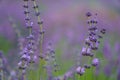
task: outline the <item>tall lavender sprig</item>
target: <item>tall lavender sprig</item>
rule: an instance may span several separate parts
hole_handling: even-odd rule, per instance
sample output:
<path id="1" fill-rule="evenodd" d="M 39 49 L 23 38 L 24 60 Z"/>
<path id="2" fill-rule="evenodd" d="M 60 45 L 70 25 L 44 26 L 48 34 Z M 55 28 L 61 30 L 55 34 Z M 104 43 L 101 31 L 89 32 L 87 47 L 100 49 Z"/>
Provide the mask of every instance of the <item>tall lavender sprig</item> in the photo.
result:
<path id="1" fill-rule="evenodd" d="M 43 41 L 44 35 L 43 24 L 42 26 L 43 22 L 41 19 L 39 10 L 39 6 L 37 4 L 36 0 L 30 0 L 33 1 L 33 7 L 35 11 L 35 16 L 36 16 L 38 20 L 37 24 L 39 25 L 40 31 L 39 32 L 41 36 L 40 43 L 40 55 L 44 54 L 43 53 L 43 48 L 42 50 L 43 46 Z"/>
<path id="2" fill-rule="evenodd" d="M 26 38 L 27 40 L 26 44 L 21 53 L 21 59 L 19 63 L 18 64 L 19 69 L 22 71 L 22 75 L 20 76 L 24 79 L 22 80 L 26 80 L 25 75 L 26 77 L 26 70 L 29 65 L 30 65 L 31 68 L 32 63 L 34 63 L 36 58 L 38 57 L 35 55 L 34 54 L 35 40 L 34 36 L 32 32 L 33 23 L 29 21 L 31 20 L 30 19 L 29 12 L 30 14 L 28 7 L 29 9 L 28 2 L 30 0 L 23 0 L 25 4 L 24 4 L 23 8 L 24 6 L 25 10 L 24 12 L 25 16 L 26 26 L 29 31 L 29 36 Z"/>
<path id="3" fill-rule="evenodd" d="M 46 52 L 47 50 L 45 58 L 46 62 L 46 67 L 45 65 L 47 72 L 48 76 L 48 80 L 52 80 L 54 75 L 54 71 L 57 76 L 57 73 L 59 69 L 59 65 L 57 63 L 55 56 L 55 52 L 53 48 L 51 43 L 49 43 L 47 47 L 47 48 Z"/>
<path id="4" fill-rule="evenodd" d="M 20 49 L 20 52 L 23 48 L 24 43 L 23 45 L 24 42 L 24 39 L 21 34 L 21 32 L 18 28 L 16 23 L 15 23 L 13 18 L 11 17 L 9 17 L 9 20 L 12 27 L 13 27 L 18 38 L 18 45 Z"/>
<path id="5" fill-rule="evenodd" d="M 95 51 L 97 51 L 99 47 L 100 42 L 100 38 L 101 39 L 103 38 L 103 34 L 105 34 L 106 30 L 104 29 L 99 30 L 97 26 L 98 20 L 97 22 L 96 18 L 92 19 L 93 16 L 89 11 L 86 15 L 88 19 L 88 20 L 87 24 L 89 25 L 88 34 L 88 36 L 85 40 L 85 45 L 82 49 L 81 54 L 78 55 L 78 57 L 84 56 L 86 57 L 90 57 L 88 58 L 88 62 L 89 63 L 83 65 L 81 64 L 80 59 L 78 59 L 79 61 L 77 61 L 77 67 L 76 65 L 73 69 L 75 70 L 70 70 L 68 73 L 70 74 L 67 74 L 67 78 L 64 74 L 64 76 L 59 76 L 53 79 L 58 80 L 62 80 L 60 79 L 66 80 L 68 79 L 75 74 L 76 76 L 76 73 L 80 76 L 84 75 L 85 71 L 87 74 L 86 69 L 90 69 L 93 65 L 93 67 L 99 66 L 98 65 L 100 61 L 97 57 L 96 59 Z M 81 77 L 74 76 L 78 78 L 73 78 L 78 80 L 80 78 Z M 84 79 L 86 80 L 86 76 L 83 77 L 85 77 Z M 90 65 L 89 62 L 92 63 Z M 97 16 L 97 14 L 94 15 Z M 92 62 L 90 62 L 91 61 L 92 58 Z M 92 72 L 93 74 L 93 71 Z"/>
<path id="6" fill-rule="evenodd" d="M 39 53 L 40 57 L 40 60 L 39 63 L 40 61 L 39 66 L 39 77 L 40 75 L 39 80 L 42 75 L 43 77 L 43 72 L 46 73 L 46 70 L 43 69 L 43 65 L 47 64 L 46 63 L 45 59 L 41 56 L 45 55 L 43 53 L 43 45 L 44 35 L 45 31 L 43 29 L 43 24 L 42 26 L 43 22 L 41 19 L 39 10 L 39 6 L 37 4 L 36 0 L 31 0 L 33 3 L 33 8 L 35 12 L 35 16 L 37 17 L 37 23 L 40 29 L 39 31 L 39 35 L 40 37 L 39 38 L 41 39 L 38 39 L 39 43 L 40 47 L 39 45 L 40 49 L 40 55 Z M 41 71 L 41 69 L 42 69 L 42 70 Z"/>
<path id="7" fill-rule="evenodd" d="M 84 66 L 82 67 L 78 66 L 76 69 L 76 71 L 79 75 L 83 75 L 85 73 L 85 69 L 90 69 L 92 64 L 92 66 L 96 67 L 99 63 L 100 60 L 97 58 L 96 57 L 94 52 L 99 49 L 98 48 L 98 47 L 100 43 L 100 39 L 102 38 L 103 34 L 105 34 L 106 30 L 105 29 L 101 29 L 99 32 L 98 29 L 97 25 L 98 21 L 97 21 L 95 16 L 93 19 L 93 16 L 89 11 L 86 15 L 88 19 L 87 25 L 88 23 L 89 27 L 88 32 L 89 33 L 87 38 L 85 40 L 85 47 L 82 48 L 81 56 L 82 54 L 82 56 L 86 56 L 90 57 L 88 61 L 88 62 L 92 59 L 93 59 L 91 65 L 90 64 L 84 64 Z M 97 14 L 94 15 L 97 16 Z"/>

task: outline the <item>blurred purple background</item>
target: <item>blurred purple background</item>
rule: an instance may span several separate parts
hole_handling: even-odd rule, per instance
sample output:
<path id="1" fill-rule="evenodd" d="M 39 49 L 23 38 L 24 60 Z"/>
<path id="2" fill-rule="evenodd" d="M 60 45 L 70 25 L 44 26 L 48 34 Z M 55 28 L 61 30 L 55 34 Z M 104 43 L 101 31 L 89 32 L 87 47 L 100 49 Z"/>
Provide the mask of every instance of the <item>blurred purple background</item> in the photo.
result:
<path id="1" fill-rule="evenodd" d="M 83 40 L 83 37 L 81 36 L 84 36 L 87 27 L 86 22 L 87 20 L 85 16 L 85 13 L 89 11 L 93 13 L 93 14 L 97 13 L 98 15 L 98 17 L 99 27 L 103 27 L 107 29 L 108 32 L 112 33 L 117 32 L 115 33 L 120 34 L 119 32 L 120 30 L 120 1 L 118 0 L 90 0 L 56 0 L 38 0 L 40 4 L 39 3 L 40 8 L 41 16 L 44 22 L 44 27 L 46 31 L 46 35 L 48 39 L 50 37 L 54 40 L 58 40 L 62 38 L 60 37 L 65 37 L 69 40 L 73 40 L 71 39 L 77 40 L 74 42 L 80 42 L 78 41 Z M 23 5 L 23 1 L 13 0 L 1 0 L 0 3 L 0 34 L 4 34 L 5 36 L 9 37 L 10 40 L 14 40 L 14 31 L 13 31 L 9 22 L 9 16 L 13 17 L 15 21 L 19 27 L 23 27 L 25 26 L 24 17 L 25 17 L 23 13 L 24 10 L 22 6 Z M 35 21 L 35 19 L 33 15 L 33 20 Z M 31 6 L 33 5 L 31 4 L 30 4 Z M 34 27 L 37 28 L 37 26 Z M 51 35 L 55 34 L 54 35 L 54 36 Z M 36 24 L 35 22 L 33 23 Z"/>

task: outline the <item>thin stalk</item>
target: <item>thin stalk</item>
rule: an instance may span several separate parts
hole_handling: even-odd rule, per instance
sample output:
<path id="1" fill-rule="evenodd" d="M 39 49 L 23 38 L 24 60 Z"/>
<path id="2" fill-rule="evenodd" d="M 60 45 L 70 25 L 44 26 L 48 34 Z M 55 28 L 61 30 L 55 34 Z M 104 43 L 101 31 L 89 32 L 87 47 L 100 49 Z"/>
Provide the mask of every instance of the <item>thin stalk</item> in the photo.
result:
<path id="1" fill-rule="evenodd" d="M 16 34 L 19 39 L 21 38 L 21 33 L 14 21 L 12 17 L 9 16 L 9 20 L 11 24 L 11 25 L 14 29 Z M 23 44 L 19 42 L 21 41 L 18 40 L 19 44 L 19 47 L 22 52 L 23 49 Z"/>
<path id="2" fill-rule="evenodd" d="M 26 80 L 26 76 L 27 75 L 23 74 L 23 80 Z"/>
<path id="3" fill-rule="evenodd" d="M 94 80 L 95 79 L 94 74 L 94 67 L 92 67 L 92 72 L 91 70 L 92 74 L 91 72 L 92 76 L 92 80 Z"/>
<path id="4" fill-rule="evenodd" d="M 24 1 L 24 5 L 27 5 L 28 7 L 28 1 Z M 29 13 L 27 13 L 25 14 L 26 18 L 29 18 Z M 30 24 L 30 20 L 26 20 L 26 23 L 29 24 Z M 25 8 L 25 11 L 28 12 L 29 12 L 28 8 Z"/>
<path id="5" fill-rule="evenodd" d="M 41 34 L 40 47 L 40 54 L 41 56 L 43 52 L 42 47 L 43 49 L 42 45 L 43 47 L 43 40 L 44 36 L 43 31 L 43 27 L 41 19 L 41 18 L 38 14 L 37 19 L 38 19 L 38 23 L 40 30 Z M 34 7 L 35 7 L 37 8 L 34 8 L 36 13 L 36 14 L 40 12 L 39 11 L 38 7 L 35 6 L 37 6 L 36 1 L 34 0 L 33 3 Z"/>
<path id="6" fill-rule="evenodd" d="M 14 22 L 12 18 L 12 17 L 9 16 L 9 20 L 12 26 L 15 30 L 15 31 L 17 35 L 19 39 L 21 36 L 20 30 L 18 30 L 17 26 Z"/>
<path id="7" fill-rule="evenodd" d="M 43 27 L 40 15 L 38 14 L 40 14 L 39 11 L 36 1 L 37 0 L 32 0 L 33 2 L 34 9 L 36 14 L 38 15 L 36 15 L 37 17 L 38 23 L 40 30 L 41 38 L 39 44 L 40 42 L 40 56 L 42 56 L 43 52 L 43 37 L 44 39 Z M 41 75 L 44 75 L 41 77 L 43 77 L 46 72 L 43 68 L 43 64 L 44 66 L 46 64 L 45 60 L 40 58 L 39 70 L 38 75 L 39 75 L 39 79 L 37 80 L 40 80 Z M 43 74 L 41 73 L 45 73 Z M 43 71 L 44 72 L 42 72 L 42 71 Z"/>
<path id="8" fill-rule="evenodd" d="M 4 80 L 4 77 L 3 70 L 1 70 L 1 80 Z"/>
<path id="9" fill-rule="evenodd" d="M 84 74 L 84 80 L 86 80 L 86 74 Z"/>
<path id="10" fill-rule="evenodd" d="M 4 80 L 4 75 L 3 66 L 4 68 L 3 64 L 3 60 L 4 59 L 0 58 L 0 68 L 1 66 L 0 71 L 0 77 L 1 79 L 0 80 Z"/>

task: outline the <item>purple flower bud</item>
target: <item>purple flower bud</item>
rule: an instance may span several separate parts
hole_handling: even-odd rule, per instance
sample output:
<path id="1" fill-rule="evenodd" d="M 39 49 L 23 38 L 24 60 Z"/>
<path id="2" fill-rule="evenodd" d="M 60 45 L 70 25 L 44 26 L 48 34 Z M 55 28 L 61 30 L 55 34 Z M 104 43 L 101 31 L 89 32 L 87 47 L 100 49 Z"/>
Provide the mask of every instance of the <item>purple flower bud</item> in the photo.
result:
<path id="1" fill-rule="evenodd" d="M 93 15 L 89 12 L 87 12 L 86 15 L 88 17 L 92 16 Z"/>
<path id="2" fill-rule="evenodd" d="M 23 54 L 21 58 L 22 60 L 29 61 L 30 60 L 30 56 L 29 56 L 25 54 Z"/>
<path id="3" fill-rule="evenodd" d="M 29 23 L 31 24 L 26 23 L 26 27 L 28 28 L 32 28 L 33 22 Z M 29 20 L 31 18 L 26 18 L 26 21 L 28 19 Z"/>
<path id="4" fill-rule="evenodd" d="M 18 64 L 18 66 L 21 66 L 22 64 L 21 60 Z"/>
<path id="5" fill-rule="evenodd" d="M 93 50 L 97 50 L 99 45 L 99 42 L 94 42 L 96 43 L 91 44 L 91 49 Z"/>
<path id="6" fill-rule="evenodd" d="M 29 50 L 29 54 L 32 55 L 34 54 L 34 51 L 33 50 Z"/>
<path id="7" fill-rule="evenodd" d="M 22 70 L 25 70 L 27 68 L 27 64 L 22 62 L 21 60 L 18 64 L 18 68 Z"/>
<path id="8" fill-rule="evenodd" d="M 85 68 L 83 66 L 83 68 L 79 66 L 80 67 L 77 67 L 76 71 L 78 75 L 79 73 L 80 77 L 82 75 L 85 73 Z"/>
<path id="9" fill-rule="evenodd" d="M 90 39 L 88 38 L 86 39 L 85 40 L 85 44 L 89 46 L 90 46 Z"/>
<path id="10" fill-rule="evenodd" d="M 102 29 L 100 32 L 103 34 L 107 33 L 106 32 L 106 29 Z"/>
<path id="11" fill-rule="evenodd" d="M 91 52 L 91 48 L 87 48 L 87 54 L 90 54 Z"/>
<path id="12" fill-rule="evenodd" d="M 36 61 L 37 60 L 37 56 L 36 55 L 33 57 L 33 61 Z"/>
<path id="13" fill-rule="evenodd" d="M 34 35 L 30 34 L 27 38 L 28 39 L 33 40 L 34 39 Z"/>
<path id="14" fill-rule="evenodd" d="M 93 26 L 89 28 L 89 31 L 96 31 L 97 29 L 97 27 L 95 26 Z"/>
<path id="15" fill-rule="evenodd" d="M 73 72 L 71 71 L 67 71 L 69 72 L 65 73 L 64 78 L 66 80 L 71 77 L 72 77 Z"/>
<path id="16" fill-rule="evenodd" d="M 87 48 L 83 47 L 82 50 L 82 55 L 85 56 L 87 51 Z"/>
<path id="17" fill-rule="evenodd" d="M 89 56 L 92 57 L 95 55 L 92 53 L 90 53 Z"/>
<path id="18" fill-rule="evenodd" d="M 91 66 L 87 64 L 84 64 L 84 68 L 89 69 L 90 69 Z"/>
<path id="19" fill-rule="evenodd" d="M 82 55 L 85 56 L 90 56 L 91 52 L 91 48 L 83 48 L 82 51 Z"/>
<path id="20" fill-rule="evenodd" d="M 94 58 L 92 61 L 92 65 L 95 66 L 97 66 L 99 63 L 99 59 L 98 58 Z"/>
<path id="21" fill-rule="evenodd" d="M 33 56 L 29 61 L 29 63 L 35 63 L 37 59 L 37 56 Z"/>
<path id="22" fill-rule="evenodd" d="M 97 40 L 98 39 L 94 36 L 89 36 L 90 41 L 92 42 L 96 42 Z"/>

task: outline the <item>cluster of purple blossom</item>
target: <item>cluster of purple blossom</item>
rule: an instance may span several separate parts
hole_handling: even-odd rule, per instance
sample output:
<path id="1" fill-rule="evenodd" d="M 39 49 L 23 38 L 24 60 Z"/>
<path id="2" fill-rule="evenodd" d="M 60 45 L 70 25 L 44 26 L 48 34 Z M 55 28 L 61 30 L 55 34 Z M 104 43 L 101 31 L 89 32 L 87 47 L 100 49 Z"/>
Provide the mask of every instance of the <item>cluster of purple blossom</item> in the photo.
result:
<path id="1" fill-rule="evenodd" d="M 63 79 L 61 80 L 66 80 L 72 77 L 74 78 L 74 76 L 76 73 L 81 76 L 84 74 L 86 69 L 90 69 L 93 65 L 93 67 L 97 67 L 99 65 L 100 61 L 98 58 L 96 58 L 94 51 L 97 51 L 100 43 L 100 39 L 102 39 L 104 34 L 106 33 L 106 29 L 102 29 L 98 31 L 98 29 L 97 25 L 98 21 L 96 19 L 97 14 L 95 14 L 95 18 L 89 11 L 87 14 L 86 12 L 87 19 L 88 17 L 88 21 L 87 24 L 89 25 L 88 34 L 89 32 L 88 36 L 85 40 L 85 47 L 83 47 L 81 52 L 82 53 L 78 54 L 84 56 L 89 57 L 92 59 L 93 59 L 91 65 L 87 64 L 82 65 L 84 66 L 80 65 L 81 64 L 79 60 L 78 63 L 80 63 L 76 65 L 78 66 L 76 66 L 72 69 L 67 72 L 62 76 L 60 76 L 56 78 L 55 79 L 55 80 L 59 80 Z M 80 57 L 79 55 L 78 57 Z"/>
<path id="2" fill-rule="evenodd" d="M 31 65 L 35 63 L 35 61 L 39 58 L 43 58 L 41 57 L 42 55 L 39 55 L 35 54 L 37 50 L 36 48 L 37 48 L 40 43 L 40 53 L 42 54 L 42 40 L 44 32 L 42 29 L 42 23 L 44 22 L 40 21 L 40 13 L 38 11 L 38 7 L 35 0 L 31 0 L 32 1 L 34 5 L 33 7 L 35 11 L 36 15 L 38 18 L 38 25 L 40 26 L 40 30 L 38 36 L 37 34 L 37 38 L 36 36 L 33 32 L 33 22 L 31 22 L 29 7 L 29 3 L 28 2 L 29 0 L 22 0 L 24 1 L 24 5 L 23 6 L 25 9 L 24 13 L 25 15 L 26 27 L 29 31 L 29 34 L 27 38 L 26 39 L 25 46 L 21 46 L 22 48 L 22 50 L 20 54 L 21 56 L 19 64 L 18 62 L 18 67 L 20 71 L 21 75 L 20 73 L 20 77 L 22 77 L 22 80 L 23 80 L 27 79 L 25 78 L 26 70 L 31 67 Z"/>
<path id="3" fill-rule="evenodd" d="M 100 62 L 98 58 L 95 58 L 95 54 L 94 51 L 98 50 L 98 47 L 100 43 L 100 39 L 104 36 L 102 35 L 105 34 L 106 30 L 105 29 L 101 29 L 99 33 L 97 25 L 98 21 L 97 22 L 96 18 L 95 16 L 93 20 L 92 18 L 93 16 L 89 11 L 86 15 L 88 19 L 88 22 L 87 22 L 89 26 L 88 33 L 89 33 L 87 38 L 85 40 L 85 47 L 82 48 L 82 53 L 81 51 L 82 56 L 87 56 L 93 59 L 92 62 L 92 64 L 90 65 L 84 64 L 84 67 L 80 67 L 80 65 L 76 70 L 79 75 L 83 75 L 85 73 L 85 69 L 90 69 L 91 65 L 95 67 L 100 63 L 98 62 Z M 97 14 L 94 15 L 97 16 Z"/>
<path id="4" fill-rule="evenodd" d="M 35 16 L 36 16 L 38 20 L 37 20 L 38 22 L 37 23 L 40 29 L 40 31 L 39 29 L 37 36 L 35 33 L 34 35 L 33 26 L 33 22 L 31 22 L 30 14 L 29 9 L 29 5 L 28 3 L 30 0 L 22 0 L 24 1 L 24 5 L 23 6 L 25 10 L 24 13 L 25 14 L 26 28 L 28 29 L 29 33 L 28 37 L 26 38 L 24 46 L 21 45 L 20 47 L 21 49 L 21 54 L 20 52 L 21 57 L 20 58 L 20 63 L 19 61 L 18 66 L 20 74 L 19 78 L 22 78 L 22 80 L 25 80 L 26 78 L 27 69 L 31 70 L 30 69 L 32 68 L 30 68 L 32 65 L 33 64 L 38 60 L 40 60 L 40 62 L 37 63 L 40 63 L 42 61 L 46 63 L 42 65 L 41 65 L 43 69 L 45 69 L 47 71 L 49 80 L 51 77 L 52 79 L 51 73 L 52 75 L 52 70 L 56 71 L 55 72 L 59 70 L 58 67 L 59 66 L 56 61 L 55 54 L 55 52 L 53 48 L 52 49 L 52 44 L 50 43 L 48 44 L 46 52 L 43 52 L 43 45 L 44 31 L 42 26 L 43 22 L 42 20 L 41 22 L 40 13 L 38 9 L 38 5 L 36 4 L 36 0 L 32 0 L 30 1 L 33 2 L 33 8 L 35 12 Z M 39 52 L 41 54 L 38 54 Z M 53 65 L 53 66 L 51 65 L 52 63 Z M 36 52 L 37 54 L 35 54 Z M 40 66 L 39 67 L 40 69 Z"/>
<path id="5" fill-rule="evenodd" d="M 82 53 L 81 51 L 82 56 L 87 56 L 93 59 L 91 65 L 88 65 L 86 64 L 84 64 L 84 67 L 77 66 L 79 67 L 76 69 L 76 70 L 79 75 L 83 75 L 85 73 L 85 69 L 90 69 L 91 66 L 92 64 L 92 66 L 96 67 L 99 63 L 101 61 L 97 58 L 96 57 L 94 53 L 93 52 L 99 49 L 98 48 L 98 47 L 100 43 L 100 39 L 104 36 L 102 35 L 105 34 L 106 30 L 105 29 L 101 29 L 99 32 L 98 29 L 97 25 L 98 21 L 97 22 L 96 18 L 95 16 L 93 20 L 92 18 L 93 16 L 89 11 L 86 15 L 88 19 L 88 22 L 87 22 L 89 26 L 88 33 L 90 34 L 88 36 L 85 40 L 85 47 L 82 48 Z M 94 15 L 97 16 L 97 14 Z"/>

